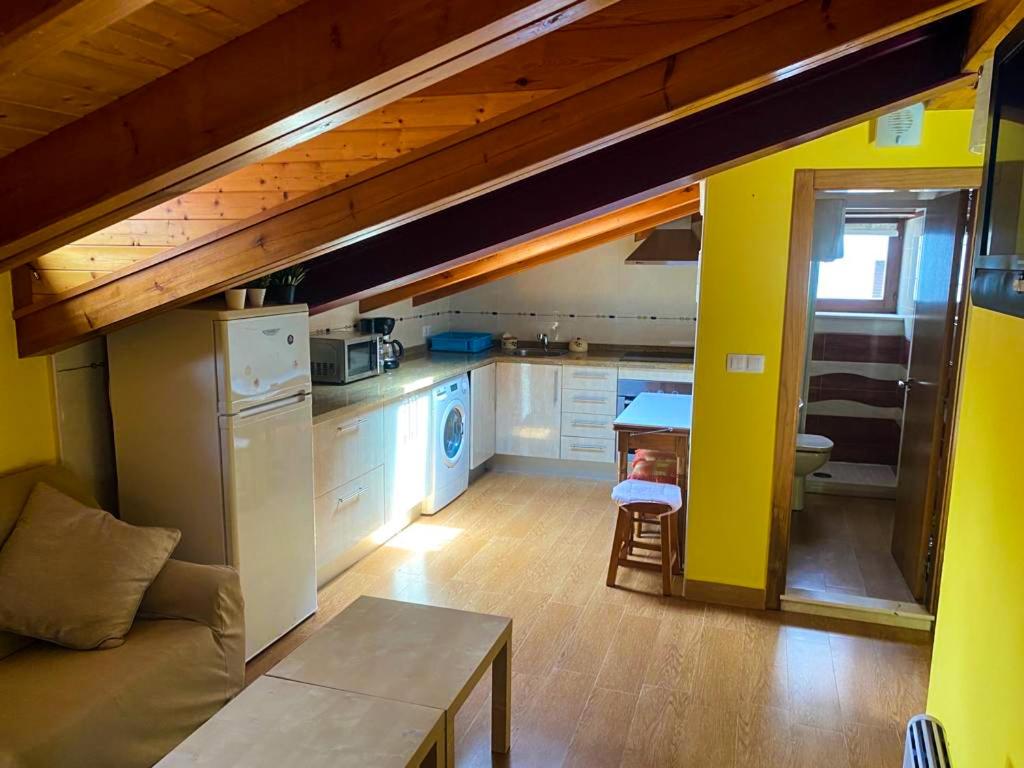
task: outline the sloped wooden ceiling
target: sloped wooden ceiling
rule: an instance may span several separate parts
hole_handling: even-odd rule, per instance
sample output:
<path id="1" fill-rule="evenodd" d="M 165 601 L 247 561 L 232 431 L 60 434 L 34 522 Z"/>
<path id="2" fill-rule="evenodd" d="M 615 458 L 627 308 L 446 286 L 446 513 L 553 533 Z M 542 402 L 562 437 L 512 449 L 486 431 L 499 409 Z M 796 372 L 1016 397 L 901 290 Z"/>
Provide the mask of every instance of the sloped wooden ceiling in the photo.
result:
<path id="1" fill-rule="evenodd" d="M 305 0 L 267 0 L 259 2 L 232 0 L 9 0 L 0 14 L 0 156 L 6 155 L 188 63 L 231 40 L 302 4 Z"/>
<path id="2" fill-rule="evenodd" d="M 0 267 L 8 269 L 161 202 L 319 134 L 604 8 L 616 0 L 393 0 L 373 5 L 358 0 L 311 0 L 214 49 L 204 55 L 0 159 L 0 250 Z"/>
<path id="3" fill-rule="evenodd" d="M 33 301 L 56 294 L 284 203 L 497 116 L 540 97 L 585 81 L 658 47 L 674 37 L 697 34 L 709 26 L 766 4 L 766 0 L 731 0 L 727 2 L 683 2 L 677 0 L 624 0 L 427 88 L 398 102 L 143 212 L 34 261 L 35 279 L 28 283 Z"/>
<path id="4" fill-rule="evenodd" d="M 20 309 L 16 312 L 22 353 L 35 353 L 62 346 L 154 310 L 197 298 L 280 266 L 326 253 L 533 172 L 552 167 L 606 144 L 696 112 L 978 4 L 974 1 L 911 0 L 898 4 L 876 0 L 771 0 L 727 1 L 621 0 L 595 9 L 500 56 L 484 61 L 310 140 L 93 234 L 62 250 L 35 257 L 35 277 L 23 272 L 17 281 Z"/>

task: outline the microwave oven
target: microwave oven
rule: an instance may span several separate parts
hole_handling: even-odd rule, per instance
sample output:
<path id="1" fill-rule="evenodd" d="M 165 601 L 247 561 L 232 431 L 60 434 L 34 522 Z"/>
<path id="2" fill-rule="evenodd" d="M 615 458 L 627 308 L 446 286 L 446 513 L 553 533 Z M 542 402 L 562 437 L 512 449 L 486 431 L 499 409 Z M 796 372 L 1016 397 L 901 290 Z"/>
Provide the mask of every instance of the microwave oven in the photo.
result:
<path id="1" fill-rule="evenodd" d="M 356 334 L 310 337 L 310 352 L 311 376 L 313 384 L 345 384 L 378 375 L 381 371 L 381 336 L 377 334 L 360 335 Z"/>

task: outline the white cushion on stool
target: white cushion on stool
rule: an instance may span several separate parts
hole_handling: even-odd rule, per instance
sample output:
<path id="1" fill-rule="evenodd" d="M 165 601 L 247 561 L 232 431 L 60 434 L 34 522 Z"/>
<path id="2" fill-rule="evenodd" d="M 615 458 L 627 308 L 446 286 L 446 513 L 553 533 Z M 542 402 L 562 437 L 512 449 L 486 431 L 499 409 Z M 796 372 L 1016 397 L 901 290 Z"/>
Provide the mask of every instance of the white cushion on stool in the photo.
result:
<path id="1" fill-rule="evenodd" d="M 682 505 L 681 489 L 677 484 L 659 483 L 642 480 L 628 479 L 621 482 L 613 488 L 611 498 L 620 506 L 636 503 L 642 503 L 659 504 L 668 507 L 668 512 L 674 512 L 680 509 Z"/>

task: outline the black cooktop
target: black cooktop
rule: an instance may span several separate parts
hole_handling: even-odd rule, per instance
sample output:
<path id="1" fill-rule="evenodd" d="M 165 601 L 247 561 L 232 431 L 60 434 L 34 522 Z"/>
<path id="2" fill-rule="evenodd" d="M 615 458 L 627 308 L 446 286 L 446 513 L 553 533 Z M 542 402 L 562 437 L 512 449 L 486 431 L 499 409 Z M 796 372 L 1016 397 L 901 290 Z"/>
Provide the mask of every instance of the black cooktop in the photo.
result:
<path id="1" fill-rule="evenodd" d="M 679 350 L 665 351 L 642 351 L 626 352 L 622 354 L 621 360 L 628 362 L 665 362 L 692 363 L 694 360 L 694 352 L 692 348 L 680 348 Z"/>

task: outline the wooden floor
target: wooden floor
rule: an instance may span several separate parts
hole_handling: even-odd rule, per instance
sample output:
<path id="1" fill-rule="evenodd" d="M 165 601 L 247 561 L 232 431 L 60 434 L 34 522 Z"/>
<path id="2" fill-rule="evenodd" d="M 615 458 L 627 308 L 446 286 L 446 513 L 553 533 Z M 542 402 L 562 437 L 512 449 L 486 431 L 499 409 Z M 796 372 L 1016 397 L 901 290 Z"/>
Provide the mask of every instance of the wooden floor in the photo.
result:
<path id="1" fill-rule="evenodd" d="M 804 511 L 793 511 L 786 585 L 790 587 L 908 602 L 915 601 L 890 551 L 896 501 L 887 499 L 861 498 L 835 495 L 807 494 Z"/>
<path id="2" fill-rule="evenodd" d="M 319 613 L 251 662 L 246 677 L 253 680 L 361 593 L 513 616 L 513 742 L 508 757 L 489 753 L 489 679 L 475 691 L 456 718 L 458 766 L 655 766 L 869 768 L 902 764 L 901 730 L 909 717 L 924 710 L 930 653 L 924 634 L 813 617 L 732 609 L 660 597 L 656 572 L 619 571 L 624 589 L 607 589 L 604 580 L 614 518 L 607 483 L 516 475 L 487 474 L 453 504 L 433 518 L 424 518 L 321 590 Z"/>

